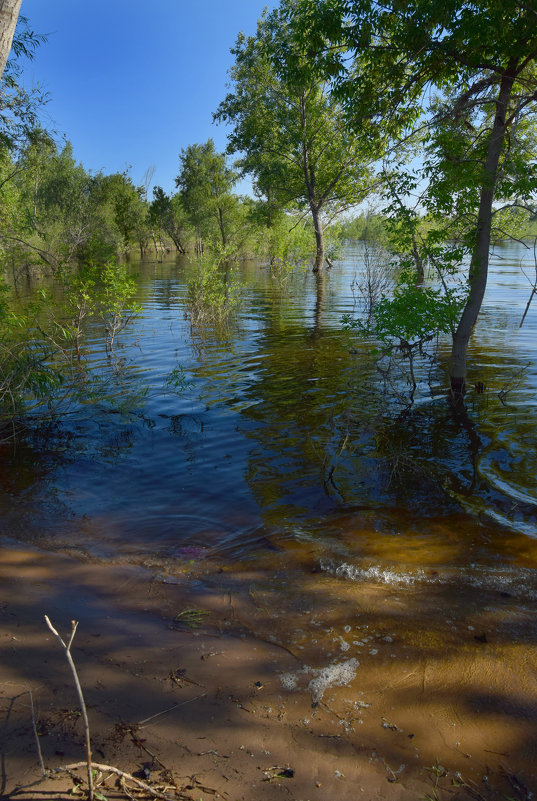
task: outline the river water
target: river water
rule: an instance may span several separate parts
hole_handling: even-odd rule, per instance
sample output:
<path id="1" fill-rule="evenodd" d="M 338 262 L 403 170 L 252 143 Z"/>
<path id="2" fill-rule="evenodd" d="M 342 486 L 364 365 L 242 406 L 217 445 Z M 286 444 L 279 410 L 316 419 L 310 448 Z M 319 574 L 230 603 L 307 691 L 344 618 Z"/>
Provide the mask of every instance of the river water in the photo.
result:
<path id="1" fill-rule="evenodd" d="M 165 581 L 179 581 L 220 570 L 260 569 L 269 583 L 278 570 L 300 570 L 339 582 L 402 587 L 447 583 L 501 590 L 524 600 L 537 598 L 537 409 L 537 306 L 529 311 L 522 329 L 518 328 L 531 288 L 520 266 L 532 277 L 532 252 L 515 243 L 495 247 L 485 305 L 471 345 L 469 386 L 482 382 L 486 391 L 468 393 L 468 416 L 456 419 L 445 402 L 447 342 L 439 342 L 438 363 L 417 365 L 422 381 L 410 406 L 404 364 L 389 386 L 376 368 L 371 344 L 342 329 L 341 315 L 355 312 L 363 259 L 361 245 L 349 246 L 320 288 L 311 272 L 280 281 L 263 264 L 247 263 L 237 267 L 245 297 L 236 321 L 225 329 L 189 322 L 187 284 L 197 266 L 182 259 L 136 264 L 141 316 L 118 336 L 114 360 L 105 358 L 101 327 L 96 323 L 89 334 L 95 367 L 110 378 L 109 402 L 72 408 L 64 418 L 2 448 L 2 534 L 90 559 L 143 564 Z M 179 392 L 168 392 L 167 378 L 174 369 L 180 377 Z M 288 579 L 282 580 L 281 593 L 290 592 Z"/>
<path id="2" fill-rule="evenodd" d="M 107 384 L 107 401 L 74 404 L 62 418 L 1 446 L 0 534 L 6 539 L 67 555 L 100 576 L 101 591 L 122 572 L 142 579 L 107 590 L 107 610 L 113 590 L 157 610 L 169 626 L 180 609 L 202 609 L 209 638 L 240 634 L 261 659 L 270 641 L 271 702 L 262 712 L 290 726 L 298 749 L 302 732 L 309 731 L 319 752 L 346 739 L 352 753 L 348 770 L 356 772 L 356 754 L 389 767 L 389 782 L 439 762 L 482 783 L 484 774 L 520 771 L 527 786 L 537 787 L 535 676 L 537 672 L 537 412 L 537 306 L 520 322 L 531 288 L 521 268 L 534 275 L 532 252 L 511 243 L 495 248 L 483 311 L 471 343 L 467 414 L 454 416 L 446 400 L 448 341 L 439 341 L 436 361 L 417 360 L 414 400 L 409 404 L 408 364 L 402 363 L 383 376 L 377 368 L 373 344 L 342 328 L 342 315 L 356 313 L 363 265 L 363 248 L 351 245 L 320 284 L 309 271 L 282 281 L 261 264 L 245 263 L 236 268 L 245 294 L 237 319 L 226 328 L 190 322 L 188 284 L 199 268 L 184 259 L 136 264 L 141 315 L 117 338 L 114 358 L 105 355 L 102 325 L 94 320 L 89 329 L 89 359 Z M 59 608 L 50 596 L 51 613 L 68 621 L 78 610 Z M 297 666 L 291 672 L 272 658 L 277 653 Z M 179 391 L 168 391 L 173 370 Z"/>

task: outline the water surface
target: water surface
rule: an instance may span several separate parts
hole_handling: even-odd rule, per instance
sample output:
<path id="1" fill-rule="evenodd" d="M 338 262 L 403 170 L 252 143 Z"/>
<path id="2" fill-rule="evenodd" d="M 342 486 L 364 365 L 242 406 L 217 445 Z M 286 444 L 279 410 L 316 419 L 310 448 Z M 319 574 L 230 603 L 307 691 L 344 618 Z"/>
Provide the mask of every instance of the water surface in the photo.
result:
<path id="1" fill-rule="evenodd" d="M 469 386 L 483 382 L 486 392 L 469 391 L 467 416 L 454 417 L 446 401 L 448 342 L 439 341 L 439 362 L 417 365 L 421 380 L 412 405 L 404 403 L 409 391 L 403 365 L 389 386 L 377 370 L 371 344 L 342 329 L 341 315 L 360 311 L 351 284 L 361 276 L 361 246 L 350 246 L 320 287 L 312 273 L 298 274 L 282 284 L 262 264 L 246 263 L 237 268 L 244 286 L 244 302 L 236 321 L 226 328 L 190 324 L 186 284 L 198 267 L 182 259 L 135 264 L 142 316 L 118 337 L 114 360 L 104 356 L 101 326 L 94 324 L 89 338 L 96 367 L 110 376 L 110 402 L 73 408 L 65 418 L 3 448 L 2 489 L 2 534 L 91 558 L 141 563 L 169 581 L 223 569 L 264 571 L 270 582 L 280 569 L 313 572 L 335 581 L 401 587 L 443 582 L 495 588 L 530 600 L 537 591 L 537 517 L 536 312 L 532 307 L 521 330 L 518 326 L 531 289 L 520 265 L 532 276 L 531 252 L 512 244 L 498 246 L 492 256 L 490 285 L 471 345 Z M 184 379 L 179 393 L 168 392 L 167 378 L 176 369 Z"/>

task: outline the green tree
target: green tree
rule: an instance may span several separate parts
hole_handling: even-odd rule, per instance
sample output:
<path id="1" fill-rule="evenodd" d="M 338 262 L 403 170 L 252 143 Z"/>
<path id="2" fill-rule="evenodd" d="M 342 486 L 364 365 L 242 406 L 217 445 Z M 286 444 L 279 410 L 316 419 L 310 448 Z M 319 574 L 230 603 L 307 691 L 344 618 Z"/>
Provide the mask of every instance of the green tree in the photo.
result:
<path id="1" fill-rule="evenodd" d="M 178 252 L 182 254 L 186 253 L 185 237 L 186 233 L 186 216 L 182 204 L 180 195 L 177 194 L 172 196 L 167 195 L 160 186 L 155 186 L 153 190 L 153 200 L 150 205 L 150 215 L 153 226 L 159 231 L 163 231 L 173 242 Z"/>
<path id="2" fill-rule="evenodd" d="M 180 158 L 181 168 L 175 184 L 180 190 L 181 202 L 190 222 L 200 239 L 206 238 L 212 243 L 218 242 L 225 251 L 232 239 L 233 220 L 236 216 L 239 202 L 237 196 L 231 192 L 238 179 L 238 174 L 227 166 L 225 155 L 216 152 L 213 139 L 209 139 L 206 143 L 191 145 L 181 151 Z"/>
<path id="3" fill-rule="evenodd" d="M 101 202 L 108 206 L 111 213 L 113 223 L 120 235 L 122 249 L 126 254 L 135 241 L 138 245 L 142 257 L 151 237 L 148 216 L 148 209 L 143 199 L 144 187 L 136 187 L 127 171 L 103 177 L 96 191 L 101 195 Z"/>
<path id="4" fill-rule="evenodd" d="M 450 378 L 452 397 L 461 400 L 466 388 L 468 342 L 479 313 L 486 286 L 492 227 L 498 204 L 533 206 L 537 181 L 533 143 L 528 128 L 537 100 L 536 60 L 537 56 L 537 6 L 534 0 L 413 0 L 407 3 L 391 0 L 299 0 L 293 13 L 300 18 L 301 45 L 305 52 L 323 51 L 316 65 L 334 80 L 337 95 L 346 105 L 348 122 L 358 131 L 367 112 L 371 131 L 381 138 L 389 138 L 393 149 L 421 131 L 424 143 L 425 166 L 414 182 L 414 190 L 424 177 L 428 183 L 422 200 L 436 224 L 436 233 L 428 238 L 436 264 L 442 269 L 441 256 L 445 257 L 448 270 L 456 260 L 445 242 L 438 248 L 446 229 L 439 221 L 457 219 L 463 249 L 468 253 L 467 299 L 457 324 L 453 327 Z"/>
<path id="5" fill-rule="evenodd" d="M 27 143 L 15 160 L 7 156 L 0 167 L 0 199 L 4 213 L 0 221 L 0 242 L 6 258 L 22 267 L 34 263 L 44 263 L 55 272 L 64 264 L 100 257 L 104 260 L 112 258 L 119 235 L 114 233 L 112 221 L 108 226 L 105 218 L 106 204 L 103 203 L 102 176 L 91 176 L 74 158 L 71 144 L 67 141 L 61 150 L 46 132 L 38 128 L 29 135 Z M 5 170 L 7 180 L 1 181 Z"/>
<path id="6" fill-rule="evenodd" d="M 239 164 L 244 173 L 252 175 L 258 192 L 281 208 L 296 207 L 311 214 L 316 240 L 315 272 L 321 268 L 325 260 L 325 224 L 345 209 L 364 199 L 370 178 L 367 166 L 373 154 L 370 144 L 349 130 L 341 105 L 330 92 L 329 81 L 318 78 L 309 57 L 297 55 L 293 12 L 296 4 L 294 0 L 282 0 L 281 8 L 259 19 L 256 37 L 246 37 L 240 33 L 234 50 L 235 63 L 231 70 L 233 89 L 218 108 L 214 119 L 233 125 L 229 138 L 229 152 L 241 154 Z"/>

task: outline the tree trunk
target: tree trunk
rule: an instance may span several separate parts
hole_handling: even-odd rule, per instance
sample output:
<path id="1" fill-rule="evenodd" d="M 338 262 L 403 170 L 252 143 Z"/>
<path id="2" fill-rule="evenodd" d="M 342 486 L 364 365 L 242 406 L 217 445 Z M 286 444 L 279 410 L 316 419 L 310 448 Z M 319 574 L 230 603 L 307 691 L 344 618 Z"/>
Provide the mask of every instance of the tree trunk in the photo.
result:
<path id="1" fill-rule="evenodd" d="M 492 217 L 492 211 L 500 157 L 506 133 L 508 107 L 514 81 L 515 63 L 508 65 L 501 82 L 496 107 L 496 113 L 490 136 L 484 168 L 474 247 L 472 253 L 469 274 L 469 294 L 457 328 L 453 335 L 450 374 L 451 395 L 454 401 L 462 401 L 466 388 L 467 350 L 469 339 L 479 314 L 487 283 Z"/>
<path id="2" fill-rule="evenodd" d="M 425 275 L 424 263 L 419 251 L 417 239 L 415 231 L 412 236 L 412 252 L 416 268 L 417 274 L 417 283 L 424 283 Z"/>
<path id="3" fill-rule="evenodd" d="M 319 207 L 311 203 L 311 209 L 314 226 L 316 243 L 316 253 L 313 272 L 317 273 L 322 269 L 325 258 L 325 249 L 324 234 Z"/>
<path id="4" fill-rule="evenodd" d="M 10 52 L 14 33 L 21 6 L 22 0 L 0 0 L 0 78 L 1 78 Z"/>
<path id="5" fill-rule="evenodd" d="M 225 228 L 223 212 L 222 208 L 218 205 L 218 220 L 221 237 L 222 243 L 223 248 L 226 248 L 227 240 Z"/>
<path id="6" fill-rule="evenodd" d="M 186 255 L 186 250 L 180 239 L 174 234 L 170 234 L 170 235 L 175 246 L 177 251 L 182 255 Z"/>
<path id="7" fill-rule="evenodd" d="M 324 307 L 325 293 L 325 276 L 322 270 L 316 271 L 316 292 L 315 313 L 314 317 L 315 321 L 314 328 L 315 333 L 319 333 L 321 330 L 321 326 Z"/>

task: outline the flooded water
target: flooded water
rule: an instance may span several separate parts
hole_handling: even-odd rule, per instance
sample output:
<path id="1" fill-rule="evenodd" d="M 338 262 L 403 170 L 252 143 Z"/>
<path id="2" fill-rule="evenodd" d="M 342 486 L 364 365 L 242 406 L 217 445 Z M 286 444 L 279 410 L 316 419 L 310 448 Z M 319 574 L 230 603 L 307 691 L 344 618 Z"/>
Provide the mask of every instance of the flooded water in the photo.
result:
<path id="1" fill-rule="evenodd" d="M 343 329 L 341 315 L 356 312 L 363 252 L 351 246 L 321 285 L 310 272 L 281 282 L 263 265 L 248 263 L 236 268 L 245 291 L 238 319 L 226 329 L 189 322 L 188 286 L 197 266 L 184 260 L 136 264 L 141 317 L 118 336 L 114 359 L 105 357 L 102 327 L 95 323 L 90 330 L 90 359 L 108 385 L 108 400 L 71 407 L 63 418 L 2 447 L 0 533 L 4 538 L 67 554 L 77 576 L 99 575 L 92 581 L 110 609 L 115 601 L 159 614 L 171 628 L 184 626 L 176 614 L 194 609 L 219 655 L 224 641 L 238 643 L 256 666 L 264 653 L 271 698 L 258 712 L 287 726 L 298 751 L 309 736 L 308 756 L 348 744 L 348 764 L 339 761 L 335 777 L 355 776 L 357 753 L 364 764 L 384 765 L 391 783 L 439 762 L 480 782 L 520 771 L 527 786 L 536 787 L 537 575 L 537 305 L 518 328 L 531 288 L 522 270 L 534 274 L 531 254 L 518 245 L 501 245 L 494 252 L 485 306 L 471 344 L 467 414 L 454 416 L 446 400 L 448 341 L 438 342 L 438 360 L 416 363 L 417 390 L 409 404 L 408 365 L 400 364 L 387 376 L 377 370 L 373 344 Z M 31 591 L 58 616 L 79 616 L 81 606 L 65 610 L 68 592 L 50 591 L 63 580 L 54 574 Z M 263 684 L 242 665 L 254 696 Z M 170 392 L 170 373 L 178 379 L 179 392 Z"/>
<path id="2" fill-rule="evenodd" d="M 311 273 L 297 275 L 282 285 L 263 265 L 248 263 L 237 268 L 244 286 L 244 302 L 237 320 L 226 329 L 190 324 L 186 284 L 197 268 L 185 260 L 136 264 L 143 315 L 118 337 L 115 360 L 106 360 L 99 325 L 90 333 L 95 366 L 111 378 L 109 403 L 72 409 L 64 418 L 3 449 L 1 530 L 4 535 L 89 559 L 143 564 L 164 581 L 198 581 L 222 569 L 236 576 L 252 570 L 292 605 L 298 574 L 333 588 L 331 603 L 337 604 L 337 587 L 346 599 L 348 585 L 394 588 L 463 586 L 508 593 L 523 603 L 537 598 L 537 468 L 536 355 L 537 307 L 530 309 L 523 328 L 518 328 L 531 287 L 520 266 L 532 277 L 532 253 L 512 244 L 496 247 L 492 261 L 490 286 L 471 348 L 470 385 L 484 383 L 485 392 L 469 391 L 467 417 L 456 419 L 445 401 L 447 342 L 441 342 L 438 365 L 421 364 L 421 381 L 413 405 L 403 403 L 409 389 L 404 377 L 395 377 L 391 389 L 377 370 L 371 344 L 342 329 L 341 315 L 357 311 L 352 282 L 360 279 L 362 248 L 350 246 L 320 287 Z M 176 369 L 182 381 L 179 393 L 168 392 L 167 377 Z"/>

